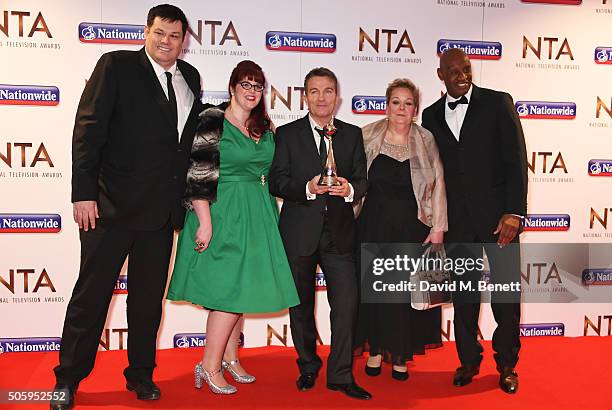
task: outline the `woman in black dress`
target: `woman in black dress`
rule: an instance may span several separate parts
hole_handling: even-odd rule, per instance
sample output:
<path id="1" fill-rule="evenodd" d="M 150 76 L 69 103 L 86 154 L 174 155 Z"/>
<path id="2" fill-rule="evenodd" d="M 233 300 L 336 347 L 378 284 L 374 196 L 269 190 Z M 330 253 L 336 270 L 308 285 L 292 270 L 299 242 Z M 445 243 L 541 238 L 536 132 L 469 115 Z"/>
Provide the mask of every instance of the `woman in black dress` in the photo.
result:
<path id="1" fill-rule="evenodd" d="M 363 127 L 363 135 L 368 167 L 368 192 L 358 219 L 360 243 L 426 243 L 441 244 L 447 227 L 446 199 L 442 165 L 433 135 L 428 131 L 415 123 L 419 105 L 419 91 L 411 81 L 406 79 L 397 79 L 389 84 L 386 93 L 387 101 L 386 118 Z M 406 380 L 408 375 L 405 361 L 412 360 L 413 354 L 423 354 L 426 347 L 441 347 L 441 308 L 422 311 L 414 310 L 409 303 L 361 303 L 356 343 L 358 347 L 369 346 L 369 356 L 366 366 L 366 373 L 373 376 L 380 374 L 383 361 L 392 364 L 392 377 L 397 380 Z"/>

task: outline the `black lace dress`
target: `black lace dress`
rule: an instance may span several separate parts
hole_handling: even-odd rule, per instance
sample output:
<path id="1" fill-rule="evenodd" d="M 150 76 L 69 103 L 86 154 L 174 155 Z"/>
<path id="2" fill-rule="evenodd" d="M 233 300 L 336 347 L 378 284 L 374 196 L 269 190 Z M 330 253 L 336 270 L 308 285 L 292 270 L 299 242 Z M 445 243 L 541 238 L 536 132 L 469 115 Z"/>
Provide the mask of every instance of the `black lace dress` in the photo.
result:
<path id="1" fill-rule="evenodd" d="M 413 190 L 410 169 L 410 159 L 399 161 L 381 152 L 374 160 L 368 172 L 368 190 L 364 205 L 358 220 L 359 243 L 373 242 L 384 243 L 422 243 L 428 235 L 430 228 L 417 219 L 417 205 Z M 384 361 L 396 365 L 405 365 L 407 360 L 412 360 L 414 354 L 424 354 L 425 348 L 441 347 L 441 308 L 436 308 L 424 311 L 414 310 L 409 303 L 360 303 L 356 342 L 356 354 L 360 349 L 369 350 L 370 355 L 383 354 Z"/>

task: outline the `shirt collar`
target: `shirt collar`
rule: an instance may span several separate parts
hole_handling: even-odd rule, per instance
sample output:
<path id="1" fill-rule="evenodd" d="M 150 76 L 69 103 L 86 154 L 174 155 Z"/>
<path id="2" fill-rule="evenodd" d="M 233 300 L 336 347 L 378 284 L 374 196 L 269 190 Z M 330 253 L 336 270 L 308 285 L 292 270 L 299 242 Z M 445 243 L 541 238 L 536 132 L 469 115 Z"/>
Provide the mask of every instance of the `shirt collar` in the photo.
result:
<path id="1" fill-rule="evenodd" d="M 145 52 L 152 66 L 157 77 L 161 77 L 166 71 L 171 73 L 173 76 L 176 74 L 177 68 L 177 62 L 175 61 L 173 65 L 167 70 L 165 69 L 160 65 L 150 56 L 148 52 L 145 47 Z"/>
<path id="2" fill-rule="evenodd" d="M 468 105 L 471 100 L 471 96 L 473 89 L 473 85 L 470 85 L 470 87 L 468 91 L 464 96 L 465 96 L 468 102 Z M 458 100 L 463 97 L 455 98 L 451 96 L 451 95 L 447 93 L 446 96 L 446 102 L 453 102 Z"/>
<path id="3" fill-rule="evenodd" d="M 309 112 L 308 117 L 309 120 L 311 127 L 314 133 L 315 128 L 321 128 L 312 117 L 310 113 Z M 333 122 L 333 116 L 332 118 L 332 124 Z"/>

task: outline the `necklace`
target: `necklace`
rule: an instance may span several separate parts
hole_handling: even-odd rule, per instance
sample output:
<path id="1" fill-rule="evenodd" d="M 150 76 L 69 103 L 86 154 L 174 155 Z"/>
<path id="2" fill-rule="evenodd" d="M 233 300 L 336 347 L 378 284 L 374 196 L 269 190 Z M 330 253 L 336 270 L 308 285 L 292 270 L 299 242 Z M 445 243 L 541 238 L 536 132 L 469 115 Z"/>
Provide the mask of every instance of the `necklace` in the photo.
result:
<path id="1" fill-rule="evenodd" d="M 407 148 L 408 146 L 408 144 L 395 144 L 390 142 L 385 139 L 384 142 L 386 144 L 390 146 L 395 147 Z"/>
<path id="2" fill-rule="evenodd" d="M 241 128 L 247 131 L 248 133 L 249 129 L 249 128 L 244 125 L 244 123 L 241 124 L 237 117 L 234 113 L 231 107 L 232 106 L 230 106 L 227 111 L 230 113 L 234 120 L 232 123 L 233 124 L 240 128 Z"/>
<path id="3" fill-rule="evenodd" d="M 384 154 L 398 161 L 402 162 L 410 157 L 410 152 L 407 144 L 394 144 L 384 140 L 380 150 L 380 153 Z"/>
<path id="4" fill-rule="evenodd" d="M 246 133 L 240 132 L 244 135 L 253 141 L 258 144 L 260 140 L 260 138 L 255 138 L 251 135 L 249 127 L 247 127 L 243 124 L 240 124 L 238 119 L 237 117 L 230 106 L 225 112 L 229 111 L 229 115 L 230 113 L 232 118 L 233 116 L 234 121 L 230 121 L 231 123 L 240 129 L 240 128 L 246 131 Z"/>

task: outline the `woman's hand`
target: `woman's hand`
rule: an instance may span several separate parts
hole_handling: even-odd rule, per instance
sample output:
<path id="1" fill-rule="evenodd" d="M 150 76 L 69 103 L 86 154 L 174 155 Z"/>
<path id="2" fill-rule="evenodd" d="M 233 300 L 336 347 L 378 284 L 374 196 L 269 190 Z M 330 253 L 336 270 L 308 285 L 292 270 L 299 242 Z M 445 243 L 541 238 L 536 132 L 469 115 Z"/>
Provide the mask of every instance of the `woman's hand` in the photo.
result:
<path id="1" fill-rule="evenodd" d="M 195 250 L 201 253 L 203 251 L 207 249 L 210 243 L 212 236 L 212 224 L 208 223 L 209 224 L 200 225 L 196 231 L 195 237 L 195 241 L 196 245 Z"/>
<path id="2" fill-rule="evenodd" d="M 432 245 L 432 250 L 436 251 L 436 252 L 441 250 L 443 246 L 444 232 L 442 231 L 430 231 L 429 235 L 428 235 L 423 243 L 424 245 L 427 244 L 431 243 Z"/>
<path id="3" fill-rule="evenodd" d="M 212 237 L 212 225 L 209 202 L 205 200 L 193 200 L 192 203 L 193 207 L 199 221 L 199 225 L 195 235 L 195 242 L 196 246 L 194 250 L 200 253 L 208 248 Z"/>

